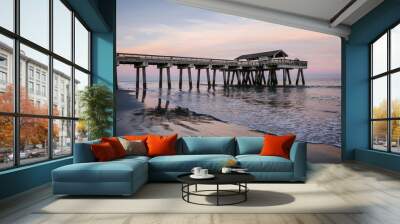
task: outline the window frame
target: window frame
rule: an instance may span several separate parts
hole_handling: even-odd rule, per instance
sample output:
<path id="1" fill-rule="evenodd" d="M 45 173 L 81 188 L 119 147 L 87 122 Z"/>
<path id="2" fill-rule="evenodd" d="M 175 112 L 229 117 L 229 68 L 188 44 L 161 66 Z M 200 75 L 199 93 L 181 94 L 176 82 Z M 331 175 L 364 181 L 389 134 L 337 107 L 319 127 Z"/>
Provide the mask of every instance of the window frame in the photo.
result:
<path id="1" fill-rule="evenodd" d="M 72 8 L 65 0 L 59 0 L 67 9 L 71 11 L 71 16 L 70 20 L 71 24 L 71 58 L 68 59 L 54 52 L 53 45 L 53 23 L 54 19 L 53 14 L 53 0 L 49 0 L 49 45 L 48 49 L 39 45 L 20 35 L 20 0 L 13 0 L 14 19 L 14 30 L 12 31 L 0 26 L 0 34 L 13 40 L 14 47 L 12 57 L 13 57 L 12 72 L 14 83 L 14 87 L 13 112 L 0 112 L 0 116 L 9 116 L 13 118 L 13 166 L 10 167 L 0 168 L 0 172 L 3 171 L 45 162 L 50 160 L 68 157 L 73 155 L 75 139 L 75 124 L 79 117 L 75 117 L 75 110 L 73 106 L 70 116 L 59 116 L 53 115 L 53 59 L 57 60 L 67 65 L 71 66 L 71 91 L 73 95 L 72 99 L 72 106 L 75 103 L 75 89 L 73 84 L 75 81 L 75 68 L 89 76 L 89 81 L 88 85 L 92 86 L 91 59 L 91 51 L 92 47 L 91 43 L 92 31 L 80 16 Z M 46 90 L 46 94 L 48 98 L 48 113 L 45 115 L 21 113 L 20 108 L 20 58 L 20 46 L 22 44 L 48 56 L 49 60 L 48 67 L 48 81 Z M 25 117 L 34 118 L 43 118 L 47 119 L 48 125 L 47 147 L 48 153 L 48 157 L 40 161 L 31 163 L 21 164 L 20 157 L 20 119 Z M 53 120 L 64 120 L 71 121 L 72 128 L 71 139 L 71 154 L 54 157 L 53 152 Z M 82 24 L 89 34 L 88 47 L 89 66 L 87 70 L 75 63 L 75 27 L 74 23 L 75 17 Z M 27 72 L 26 76 L 28 81 L 31 78 Z M 33 70 L 34 80 L 36 80 L 35 74 L 36 70 Z M 39 83 L 42 83 L 40 78 Z"/>
<path id="2" fill-rule="evenodd" d="M 400 117 L 392 117 L 392 110 L 391 106 L 392 102 L 391 95 L 392 88 L 391 83 L 392 76 L 399 72 L 400 72 L 400 67 L 395 68 L 391 69 L 391 33 L 392 29 L 400 25 L 400 20 L 392 25 L 370 42 L 368 46 L 369 46 L 369 133 L 369 140 L 370 150 L 384 152 L 394 154 L 400 154 L 400 152 L 392 152 L 392 138 L 391 134 L 392 130 L 392 121 L 399 121 Z M 373 81 L 377 79 L 382 77 L 386 77 L 387 95 L 387 103 L 386 108 L 387 112 L 385 118 L 373 118 L 373 92 L 374 88 L 373 85 Z M 387 53 L 387 68 L 385 72 L 379 74 L 373 75 L 373 44 L 385 35 L 387 35 Z M 386 121 L 387 128 L 386 149 L 385 151 L 374 148 L 373 123 L 377 121 Z"/>

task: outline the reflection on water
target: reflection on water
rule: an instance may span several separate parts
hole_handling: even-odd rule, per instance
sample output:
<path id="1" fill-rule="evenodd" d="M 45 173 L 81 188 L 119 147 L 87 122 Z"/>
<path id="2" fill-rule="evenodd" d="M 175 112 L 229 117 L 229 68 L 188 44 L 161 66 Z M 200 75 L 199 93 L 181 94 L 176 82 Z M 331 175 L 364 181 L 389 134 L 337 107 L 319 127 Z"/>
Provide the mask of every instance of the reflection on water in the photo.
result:
<path id="1" fill-rule="evenodd" d="M 143 90 L 133 92 L 129 91 L 119 90 L 118 95 L 117 135 L 124 135 L 128 133 L 142 134 L 151 133 L 165 134 L 176 131 L 170 125 L 174 125 L 188 131 L 198 132 L 200 131 L 189 124 L 209 124 L 216 120 L 216 119 L 208 115 L 199 114 L 182 107 L 171 104 L 169 100 L 164 100 L 161 91 L 158 95 L 153 92 L 149 96 L 146 91 L 141 91 Z M 167 99 L 170 92 L 166 92 Z"/>
<path id="2" fill-rule="evenodd" d="M 140 89 L 136 89 L 135 91 L 136 95 L 135 95 L 137 100 L 138 98 L 139 100 L 139 95 L 141 91 L 141 93 L 141 98 L 140 98 L 142 103 L 144 103 L 144 101 L 146 97 L 146 92 L 148 92 L 144 89 L 145 90 L 140 91 Z"/>
<path id="3" fill-rule="evenodd" d="M 151 125 L 162 125 L 163 120 L 178 124 L 182 121 L 205 122 L 211 119 L 215 119 L 248 127 L 248 128 L 264 132 L 278 134 L 295 133 L 300 140 L 316 143 L 321 143 L 333 145 L 340 145 L 340 119 L 341 113 L 340 108 L 340 84 L 324 86 L 318 84 L 305 87 L 267 88 L 223 88 L 218 86 L 214 89 L 209 89 L 205 86 L 201 86 L 200 90 L 186 91 L 159 89 L 157 83 L 149 83 L 147 91 L 138 90 L 135 94 L 138 104 L 131 113 L 144 116 Z M 130 89 L 135 90 L 134 83 L 124 83 L 119 86 L 123 89 Z M 136 117 L 133 122 L 138 122 Z"/>

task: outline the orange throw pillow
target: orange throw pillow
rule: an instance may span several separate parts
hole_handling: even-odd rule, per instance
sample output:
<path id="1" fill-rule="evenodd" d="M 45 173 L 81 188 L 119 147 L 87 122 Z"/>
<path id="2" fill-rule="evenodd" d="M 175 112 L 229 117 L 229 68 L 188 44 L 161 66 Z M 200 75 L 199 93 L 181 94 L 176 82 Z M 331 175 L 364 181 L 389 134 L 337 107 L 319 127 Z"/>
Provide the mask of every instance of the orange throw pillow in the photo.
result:
<path id="1" fill-rule="evenodd" d="M 147 135 L 140 135 L 138 136 L 124 136 L 123 138 L 127 139 L 125 140 L 134 141 L 140 141 L 138 140 L 145 142 L 148 137 Z"/>
<path id="2" fill-rule="evenodd" d="M 125 150 L 120 142 L 117 137 L 103 137 L 101 140 L 101 142 L 107 142 L 111 145 L 114 150 L 115 154 L 117 157 L 118 158 L 125 157 L 126 155 L 126 150 Z"/>
<path id="3" fill-rule="evenodd" d="M 177 134 L 171 136 L 167 136 L 149 135 L 146 141 L 148 148 L 148 156 L 152 157 L 166 155 L 175 155 L 176 153 L 176 148 Z"/>
<path id="4" fill-rule="evenodd" d="M 283 157 L 287 159 L 290 159 L 290 151 L 291 147 L 295 140 L 296 136 L 294 135 L 279 136 L 271 135 L 266 134 L 264 137 L 264 142 L 263 147 L 260 153 L 260 155 L 265 156 L 276 156 Z"/>
<path id="5" fill-rule="evenodd" d="M 96 144 L 92 144 L 91 147 L 91 149 L 97 161 L 101 162 L 113 160 L 117 158 L 117 157 L 113 148 L 111 144 L 107 142 L 103 142 L 103 143 Z"/>

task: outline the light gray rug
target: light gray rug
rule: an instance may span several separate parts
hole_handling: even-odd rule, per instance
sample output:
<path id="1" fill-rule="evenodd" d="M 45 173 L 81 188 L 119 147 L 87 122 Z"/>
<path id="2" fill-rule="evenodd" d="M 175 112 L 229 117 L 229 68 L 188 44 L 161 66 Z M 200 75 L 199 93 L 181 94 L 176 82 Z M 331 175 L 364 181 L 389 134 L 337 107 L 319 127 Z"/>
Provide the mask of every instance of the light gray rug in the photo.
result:
<path id="1" fill-rule="evenodd" d="M 241 204 L 229 206 L 206 206 L 190 204 L 182 200 L 181 195 L 181 185 L 174 183 L 160 184 L 162 183 L 152 183 L 146 185 L 132 197 L 60 197 L 40 208 L 36 213 L 55 213 L 92 214 L 105 213 L 109 214 L 130 213 L 360 213 L 359 205 L 347 202 L 324 188 L 315 184 L 249 184 L 248 200 Z M 191 200 L 202 203 L 215 203 L 214 197 L 193 197 Z M 211 189 L 215 186 L 200 186 L 199 190 Z M 228 202 L 238 198 L 226 198 L 222 202 Z"/>

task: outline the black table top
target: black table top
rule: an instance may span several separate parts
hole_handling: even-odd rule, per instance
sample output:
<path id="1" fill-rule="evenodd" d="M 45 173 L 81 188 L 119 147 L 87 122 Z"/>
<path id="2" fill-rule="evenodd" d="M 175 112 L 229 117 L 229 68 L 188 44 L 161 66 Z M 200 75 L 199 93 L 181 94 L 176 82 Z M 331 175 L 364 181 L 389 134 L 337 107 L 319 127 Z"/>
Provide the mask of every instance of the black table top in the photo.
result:
<path id="1" fill-rule="evenodd" d="M 189 176 L 193 173 L 190 173 L 186 174 L 178 175 L 177 180 L 183 183 L 190 184 L 227 184 L 246 183 L 251 182 L 255 180 L 255 178 L 253 175 L 246 173 L 247 174 L 239 173 L 230 173 L 226 174 L 218 173 L 212 173 L 215 177 L 211 179 L 194 179 Z"/>

